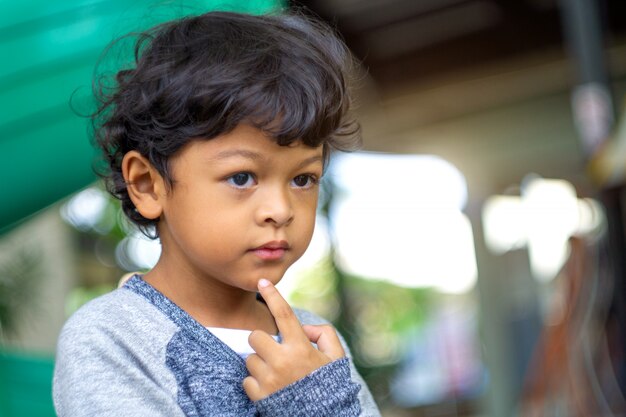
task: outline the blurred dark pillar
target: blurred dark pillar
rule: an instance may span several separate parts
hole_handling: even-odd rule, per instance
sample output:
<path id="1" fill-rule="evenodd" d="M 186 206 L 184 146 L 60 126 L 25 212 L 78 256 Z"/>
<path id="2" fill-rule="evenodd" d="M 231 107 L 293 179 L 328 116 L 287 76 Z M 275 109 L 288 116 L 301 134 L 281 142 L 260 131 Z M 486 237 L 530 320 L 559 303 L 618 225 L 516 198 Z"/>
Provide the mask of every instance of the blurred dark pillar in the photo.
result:
<path id="1" fill-rule="evenodd" d="M 561 5 L 565 38 L 567 47 L 574 64 L 578 80 L 577 84 L 572 93 L 572 104 L 575 122 L 577 126 L 586 158 L 593 156 L 608 137 L 613 126 L 614 116 L 613 102 L 610 91 L 608 73 L 606 68 L 601 19 L 597 0 L 561 0 Z"/>
<path id="2" fill-rule="evenodd" d="M 576 68 L 578 85 L 574 90 L 572 96 L 573 112 L 587 161 L 596 155 L 612 133 L 615 115 L 604 51 L 602 21 L 599 7 L 603 2 L 596 0 L 561 0 L 565 36 L 569 51 Z M 623 394 L 626 393 L 626 360 L 624 356 L 626 349 L 626 255 L 626 244 L 624 219 L 625 185 L 624 178 L 617 182 L 609 185 L 603 184 L 598 197 L 605 207 L 608 224 L 608 235 L 611 278 L 613 282 L 614 294 L 609 313 L 609 322 L 616 323 L 615 330 L 607 336 L 616 342 L 621 350 L 616 357 L 611 358 L 617 381 Z"/>

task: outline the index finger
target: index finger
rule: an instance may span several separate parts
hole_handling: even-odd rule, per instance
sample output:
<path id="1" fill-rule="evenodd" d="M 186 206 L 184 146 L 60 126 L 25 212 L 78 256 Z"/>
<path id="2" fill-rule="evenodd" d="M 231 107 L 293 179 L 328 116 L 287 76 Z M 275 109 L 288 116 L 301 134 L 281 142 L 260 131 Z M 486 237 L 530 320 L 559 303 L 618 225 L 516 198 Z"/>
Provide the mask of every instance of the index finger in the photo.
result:
<path id="1" fill-rule="evenodd" d="M 258 283 L 258 288 L 270 311 L 282 336 L 283 340 L 291 340 L 298 339 L 305 340 L 308 344 L 308 339 L 295 314 L 290 306 L 271 282 L 265 279 L 260 279 Z"/>

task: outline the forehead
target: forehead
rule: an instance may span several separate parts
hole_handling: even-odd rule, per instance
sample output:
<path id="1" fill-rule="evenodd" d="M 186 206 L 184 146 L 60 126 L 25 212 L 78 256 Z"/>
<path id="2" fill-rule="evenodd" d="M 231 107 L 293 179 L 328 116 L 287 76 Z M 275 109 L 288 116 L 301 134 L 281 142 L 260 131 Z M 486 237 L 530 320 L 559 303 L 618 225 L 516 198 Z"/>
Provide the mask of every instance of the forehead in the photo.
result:
<path id="1" fill-rule="evenodd" d="M 251 126 L 241 124 L 232 131 L 209 140 L 198 139 L 193 141 L 186 146 L 180 156 L 183 159 L 193 158 L 202 160 L 209 163 L 217 163 L 238 158 L 261 162 L 270 162 L 278 160 L 282 163 L 299 162 L 305 159 L 315 162 L 319 159 L 320 164 L 323 164 L 323 146 L 313 147 L 305 145 L 300 141 L 296 141 L 288 145 L 282 146 L 277 143 L 275 139 L 258 129 Z"/>

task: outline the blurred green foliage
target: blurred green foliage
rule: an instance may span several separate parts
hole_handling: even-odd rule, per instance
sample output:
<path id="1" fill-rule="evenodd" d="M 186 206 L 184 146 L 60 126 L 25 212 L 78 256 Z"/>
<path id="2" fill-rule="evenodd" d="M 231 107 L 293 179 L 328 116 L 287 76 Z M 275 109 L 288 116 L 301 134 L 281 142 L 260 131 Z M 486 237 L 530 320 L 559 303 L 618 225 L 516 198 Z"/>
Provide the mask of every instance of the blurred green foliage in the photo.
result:
<path id="1" fill-rule="evenodd" d="M 401 287 L 385 281 L 366 278 L 345 274 L 345 285 L 349 289 L 350 303 L 353 313 L 365 320 L 368 331 L 401 334 L 421 325 L 425 320 L 436 294 L 434 290 L 427 288 L 411 288 Z"/>
<path id="2" fill-rule="evenodd" d="M 4 257 L 0 262 L 0 342 L 13 335 L 17 332 L 20 320 L 25 312 L 33 309 L 33 301 L 37 292 L 38 285 L 42 278 L 41 253 L 31 248 L 22 248 L 10 257 Z"/>
<path id="3" fill-rule="evenodd" d="M 311 268 L 301 273 L 297 278 L 297 285 L 288 296 L 293 303 L 299 307 L 313 312 L 331 321 L 336 320 L 338 316 L 340 307 L 336 289 L 337 283 L 337 278 L 330 258 L 326 257 L 321 260 Z"/>

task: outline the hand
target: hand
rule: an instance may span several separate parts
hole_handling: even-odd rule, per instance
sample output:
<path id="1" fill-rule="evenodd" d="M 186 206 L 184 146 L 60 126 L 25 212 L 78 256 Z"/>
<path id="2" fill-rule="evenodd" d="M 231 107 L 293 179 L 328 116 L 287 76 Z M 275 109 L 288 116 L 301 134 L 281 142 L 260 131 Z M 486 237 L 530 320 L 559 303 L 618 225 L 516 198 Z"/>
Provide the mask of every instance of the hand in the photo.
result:
<path id="1" fill-rule="evenodd" d="M 277 290 L 268 280 L 260 279 L 258 286 L 259 290 L 276 322 L 278 328 L 282 336 L 282 343 L 278 343 L 266 332 L 259 330 L 253 331 L 249 337 L 249 343 L 256 353 L 247 357 L 246 364 L 250 375 L 243 380 L 243 387 L 249 398 L 253 401 L 258 401 L 302 378 L 317 369 L 337 359 L 344 357 L 345 353 L 338 337 L 333 327 L 329 325 L 309 325 L 301 326 L 293 311 Z M 310 342 L 317 343 L 317 350 Z"/>

